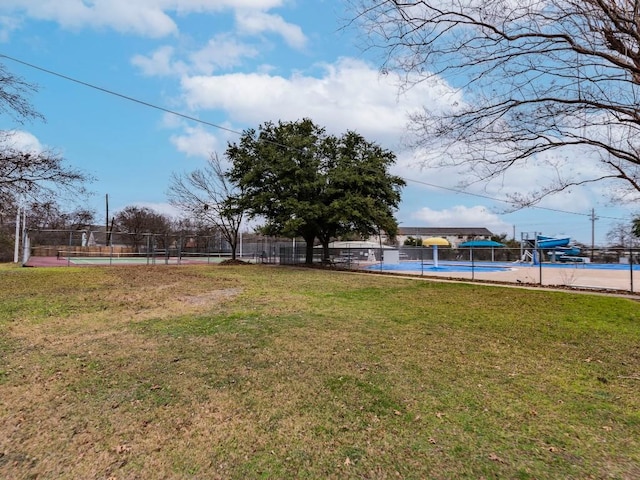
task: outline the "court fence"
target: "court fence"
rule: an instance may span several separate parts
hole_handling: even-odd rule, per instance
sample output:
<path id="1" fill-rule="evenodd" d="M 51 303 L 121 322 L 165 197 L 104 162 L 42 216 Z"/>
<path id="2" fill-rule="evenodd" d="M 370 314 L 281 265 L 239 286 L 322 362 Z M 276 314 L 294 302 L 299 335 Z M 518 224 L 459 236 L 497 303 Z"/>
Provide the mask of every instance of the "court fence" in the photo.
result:
<path id="1" fill-rule="evenodd" d="M 578 255 L 565 255 L 562 250 L 546 250 L 533 248 L 483 247 L 418 247 L 363 244 L 329 249 L 327 256 L 320 245 L 314 246 L 312 264 L 323 268 L 448 279 L 520 284 L 637 293 L 640 289 L 638 276 L 640 271 L 640 248 L 597 248 L 585 250 Z M 118 232 L 109 233 L 73 230 L 30 230 L 25 235 L 23 252 L 23 265 L 35 264 L 41 258 L 56 259 L 52 263 L 59 266 L 99 264 L 104 265 L 137 264 L 156 265 L 206 263 L 219 263 L 232 257 L 231 247 L 220 234 L 204 236 L 186 233 L 168 234 L 129 234 Z M 243 234 L 239 239 L 235 258 L 246 262 L 282 265 L 306 265 L 306 243 L 298 239 L 273 238 L 254 234 Z"/>
<path id="2" fill-rule="evenodd" d="M 56 258 L 56 265 L 123 264 L 129 263 L 146 264 L 216 263 L 233 258 L 232 247 L 221 234 L 201 235 L 186 233 L 159 234 L 143 233 L 137 234 L 83 230 L 27 230 L 24 235 L 22 253 L 22 264 L 35 263 L 38 258 Z M 249 234 L 240 235 L 236 251 L 236 258 L 247 262 L 278 263 L 281 247 L 292 243 L 292 240 Z"/>

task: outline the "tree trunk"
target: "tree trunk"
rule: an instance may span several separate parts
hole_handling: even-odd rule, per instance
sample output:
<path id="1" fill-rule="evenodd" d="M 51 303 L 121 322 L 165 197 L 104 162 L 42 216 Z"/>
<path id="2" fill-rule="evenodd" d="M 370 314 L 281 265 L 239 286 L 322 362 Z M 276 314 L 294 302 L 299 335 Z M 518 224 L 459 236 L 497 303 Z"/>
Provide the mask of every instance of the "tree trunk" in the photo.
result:
<path id="1" fill-rule="evenodd" d="M 323 262 L 329 262 L 330 260 L 329 247 L 329 241 L 327 240 L 323 240 L 322 243 L 323 254 L 322 256 Z"/>
<path id="2" fill-rule="evenodd" d="M 305 264 L 309 265 L 313 264 L 314 245 L 315 236 L 311 236 L 309 237 L 303 237 L 306 243 L 306 251 Z"/>

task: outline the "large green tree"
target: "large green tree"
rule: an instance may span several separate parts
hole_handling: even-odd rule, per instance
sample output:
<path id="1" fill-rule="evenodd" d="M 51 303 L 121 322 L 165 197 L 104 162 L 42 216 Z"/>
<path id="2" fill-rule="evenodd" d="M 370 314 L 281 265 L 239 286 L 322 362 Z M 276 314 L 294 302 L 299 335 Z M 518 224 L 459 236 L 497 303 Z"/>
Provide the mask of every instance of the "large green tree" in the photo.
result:
<path id="1" fill-rule="evenodd" d="M 242 204 L 252 216 L 261 216 L 266 220 L 262 232 L 269 235 L 300 236 L 306 241 L 306 263 L 312 263 L 314 242 L 317 238 L 322 245 L 324 258 L 328 258 L 328 246 L 331 239 L 351 233 L 367 236 L 383 230 L 393 237 L 397 232 L 397 223 L 393 215 L 400 201 L 400 192 L 405 183 L 401 178 L 390 174 L 388 170 L 395 161 L 395 154 L 353 132 L 349 132 L 339 137 L 331 135 L 308 119 L 295 122 L 264 123 L 257 132 L 252 129 L 244 131 L 238 143 L 230 144 L 226 154 L 233 164 L 228 177 L 243 191 Z"/>

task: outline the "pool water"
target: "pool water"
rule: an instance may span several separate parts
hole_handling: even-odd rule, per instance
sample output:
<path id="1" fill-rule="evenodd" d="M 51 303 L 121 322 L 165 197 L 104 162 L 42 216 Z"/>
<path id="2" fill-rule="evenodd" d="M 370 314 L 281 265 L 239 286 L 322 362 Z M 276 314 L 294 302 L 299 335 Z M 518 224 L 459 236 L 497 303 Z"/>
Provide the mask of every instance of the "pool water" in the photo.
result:
<path id="1" fill-rule="evenodd" d="M 507 271 L 514 268 L 514 264 L 502 264 L 476 263 L 472 265 L 471 263 L 451 262 L 439 262 L 438 266 L 433 265 L 433 263 L 424 263 L 420 261 L 411 261 L 398 264 L 382 264 L 372 265 L 366 268 L 370 270 L 395 271 L 437 272 L 473 272 L 471 271 L 494 272 Z"/>
<path id="2" fill-rule="evenodd" d="M 539 267 L 539 265 L 533 265 L 529 263 L 487 262 L 475 262 L 477 263 L 454 261 L 456 262 L 444 261 L 440 261 L 437 267 L 431 262 L 411 261 L 406 261 L 399 264 L 379 264 L 368 266 L 367 270 L 396 271 L 427 272 L 494 272 L 507 271 L 519 268 L 528 267 Z M 635 264 L 631 265 L 625 264 L 570 263 L 543 263 L 542 268 L 578 269 L 599 270 L 611 270 L 616 271 L 633 269 L 635 271 L 640 271 L 640 264 Z"/>

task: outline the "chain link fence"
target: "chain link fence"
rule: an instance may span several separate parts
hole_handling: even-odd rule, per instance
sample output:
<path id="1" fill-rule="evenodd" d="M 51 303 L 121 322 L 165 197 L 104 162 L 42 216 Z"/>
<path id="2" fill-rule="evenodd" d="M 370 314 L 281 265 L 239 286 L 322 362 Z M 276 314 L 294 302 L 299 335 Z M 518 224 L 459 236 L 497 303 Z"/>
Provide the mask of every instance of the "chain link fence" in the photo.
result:
<path id="1" fill-rule="evenodd" d="M 606 291 L 623 291 L 634 293 L 640 292 L 640 248 L 603 248 L 591 249 L 581 255 L 564 255 L 559 251 L 536 248 L 478 247 L 461 248 L 443 247 L 357 247 L 330 248 L 328 258 L 324 259 L 320 247 L 314 247 L 314 263 L 330 268 L 457 280 L 479 281 Z M 302 244 L 297 251 L 286 249 L 285 257 L 295 259 L 295 263 L 305 263 L 304 248 Z"/>
<path id="2" fill-rule="evenodd" d="M 354 246 L 330 247 L 326 256 L 321 246 L 314 246 L 312 264 L 332 269 L 386 273 L 435 278 L 602 290 L 637 292 L 640 267 L 640 248 L 598 248 L 572 256 L 553 251 L 534 248 L 480 247 L 467 248 L 437 247 L 396 247 L 360 242 Z M 232 248 L 222 235 L 199 236 L 186 233 L 160 235 L 82 230 L 32 230 L 25 235 L 23 264 L 49 264 L 61 266 L 107 264 L 161 264 L 218 263 L 232 258 Z M 306 265 L 307 256 L 306 243 L 297 239 L 289 239 L 266 237 L 254 234 L 242 234 L 237 241 L 236 258 L 246 262 L 285 265 Z"/>
<path id="3" fill-rule="evenodd" d="M 44 259 L 51 263 L 62 266 L 101 264 L 171 264 L 194 263 L 216 263 L 233 258 L 233 248 L 222 234 L 204 236 L 186 233 L 160 234 L 140 233 L 106 232 L 102 230 L 30 230 L 25 233 L 23 244 L 23 264 L 46 263 Z M 292 245 L 292 240 L 267 237 L 251 234 L 244 234 L 239 236 L 235 254 L 236 259 L 256 263 L 280 263 L 283 245 Z M 284 263 L 293 263 L 285 259 Z"/>

